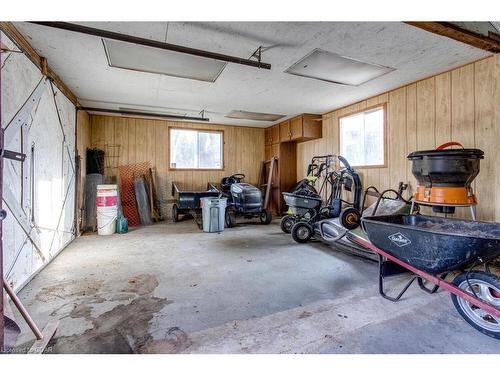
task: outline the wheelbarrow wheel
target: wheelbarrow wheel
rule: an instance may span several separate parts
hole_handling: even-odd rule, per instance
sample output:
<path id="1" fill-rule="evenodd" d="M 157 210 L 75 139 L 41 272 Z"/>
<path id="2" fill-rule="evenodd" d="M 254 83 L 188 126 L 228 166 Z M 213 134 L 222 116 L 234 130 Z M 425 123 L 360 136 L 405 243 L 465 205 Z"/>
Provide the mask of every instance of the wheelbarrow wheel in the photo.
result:
<path id="1" fill-rule="evenodd" d="M 234 212 L 230 209 L 226 209 L 225 214 L 225 223 L 227 228 L 233 228 L 236 224 L 236 216 Z"/>
<path id="2" fill-rule="evenodd" d="M 172 207 L 172 218 L 173 222 L 177 222 L 179 221 L 179 217 L 177 204 L 174 204 Z"/>
<path id="3" fill-rule="evenodd" d="M 295 223 L 295 218 L 291 215 L 285 215 L 281 220 L 280 222 L 280 226 L 281 230 L 285 233 L 290 233 L 292 228 Z"/>
<path id="4" fill-rule="evenodd" d="M 351 230 L 352 230 L 358 227 L 360 223 L 361 217 L 361 215 L 358 209 L 352 207 L 348 207 L 342 211 L 339 218 L 341 223 L 346 229 Z"/>
<path id="5" fill-rule="evenodd" d="M 296 242 L 301 243 L 307 243 L 311 238 L 313 234 L 313 230 L 312 226 L 308 223 L 306 222 L 302 222 L 298 221 L 300 222 L 295 223 L 292 228 L 291 231 L 292 237 Z"/>
<path id="6" fill-rule="evenodd" d="M 271 223 L 272 219 L 272 217 L 271 213 L 266 210 L 264 210 L 260 213 L 259 217 L 261 224 L 267 225 L 267 224 Z"/>
<path id="7" fill-rule="evenodd" d="M 475 293 L 478 298 L 488 302 L 500 310 L 500 278 L 492 274 L 479 271 L 459 274 L 452 282 L 459 288 L 473 294 Z M 471 303 L 453 294 L 452 293 L 451 297 L 455 307 L 462 317 L 465 320 L 473 327 L 484 334 L 500 340 L 500 318 L 492 316 L 475 306 Z"/>

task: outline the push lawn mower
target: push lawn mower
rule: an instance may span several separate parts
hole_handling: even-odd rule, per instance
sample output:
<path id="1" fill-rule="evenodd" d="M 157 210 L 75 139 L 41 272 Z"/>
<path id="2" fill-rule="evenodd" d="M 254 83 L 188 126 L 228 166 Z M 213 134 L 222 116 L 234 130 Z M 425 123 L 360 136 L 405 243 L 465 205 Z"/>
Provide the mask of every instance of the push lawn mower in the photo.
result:
<path id="1" fill-rule="evenodd" d="M 272 215 L 263 206 L 263 200 L 261 191 L 256 187 L 250 184 L 241 181 L 245 178 L 244 174 L 239 173 L 226 177 L 222 178 L 220 186 L 223 196 L 227 197 L 227 204 L 225 216 L 225 221 L 226 227 L 230 228 L 236 226 L 236 218 L 240 216 L 247 218 L 252 218 L 259 217 L 261 224 L 269 224 L 272 219 Z"/>
<path id="2" fill-rule="evenodd" d="M 313 224 L 318 221 L 330 218 L 338 217 L 344 227 L 353 229 L 358 226 L 361 218 L 361 191 L 362 189 L 361 180 L 357 172 L 352 168 L 344 157 L 338 155 L 338 159 L 343 166 L 340 170 L 326 173 L 325 181 L 331 188 L 326 205 L 322 207 L 322 199 L 320 195 L 308 189 L 304 189 L 290 193 L 283 193 L 284 199 L 289 206 L 290 214 L 283 217 L 281 221 L 281 228 L 283 232 L 292 234 L 293 239 L 297 242 L 304 243 L 310 240 L 314 233 Z M 342 197 L 344 191 L 353 192 L 353 202 L 345 201 Z"/>
<path id="3" fill-rule="evenodd" d="M 328 179 L 324 178 L 320 187 L 319 192 L 316 188 L 316 182 L 321 178 L 324 172 L 325 178 L 330 172 L 331 164 L 334 157 L 333 155 L 325 155 L 321 156 L 314 156 L 311 160 L 310 164 L 308 165 L 306 177 L 297 183 L 291 190 L 291 192 L 298 193 L 300 194 L 301 192 L 308 191 L 318 194 L 322 196 L 323 194 L 328 195 L 328 187 L 327 180 Z"/>

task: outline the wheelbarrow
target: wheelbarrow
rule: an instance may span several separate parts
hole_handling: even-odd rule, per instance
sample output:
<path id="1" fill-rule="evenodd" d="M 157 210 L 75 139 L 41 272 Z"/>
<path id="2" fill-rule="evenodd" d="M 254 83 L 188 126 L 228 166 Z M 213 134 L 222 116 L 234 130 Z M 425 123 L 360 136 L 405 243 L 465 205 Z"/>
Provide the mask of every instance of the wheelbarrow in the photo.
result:
<path id="1" fill-rule="evenodd" d="M 379 291 L 382 296 L 392 301 L 398 301 L 415 279 L 421 289 L 431 294 L 442 288 L 450 292 L 454 306 L 468 324 L 487 335 L 500 340 L 500 278 L 491 271 L 488 263 L 500 255 L 500 224 L 418 215 L 390 215 L 362 218 L 362 226 L 368 237 L 366 239 L 348 232 L 345 236 L 351 241 L 378 254 L 381 271 L 385 261 L 391 261 L 415 274 L 396 297 L 388 296 L 384 291 L 382 270 L 379 274 Z M 450 272 L 459 272 L 451 282 L 444 280 Z M 430 290 L 424 282 L 425 280 L 434 285 Z M 480 265 L 484 265 L 484 271 L 479 271 L 475 268 Z"/>

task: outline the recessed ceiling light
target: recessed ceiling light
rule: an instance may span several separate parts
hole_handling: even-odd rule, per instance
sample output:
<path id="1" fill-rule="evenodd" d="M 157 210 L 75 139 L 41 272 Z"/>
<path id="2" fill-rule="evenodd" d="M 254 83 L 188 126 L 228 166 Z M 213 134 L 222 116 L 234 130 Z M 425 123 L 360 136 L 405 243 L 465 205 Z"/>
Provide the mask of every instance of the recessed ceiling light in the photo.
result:
<path id="1" fill-rule="evenodd" d="M 357 86 L 395 70 L 394 68 L 386 67 L 361 61 L 319 49 L 316 49 L 284 71 L 290 74 L 346 85 Z"/>
<path id="2" fill-rule="evenodd" d="M 261 121 L 275 121 L 281 119 L 287 115 L 273 114 L 265 113 L 251 112 L 239 110 L 233 110 L 224 117 L 228 118 L 241 119 Z"/>
<path id="3" fill-rule="evenodd" d="M 109 66 L 114 67 L 144 72 L 162 74 L 170 76 L 192 79 L 209 82 L 214 82 L 223 70 L 227 63 L 213 59 L 185 54 L 177 52 L 165 50 L 122 42 L 113 40 L 103 40 L 103 44 L 108 60 Z"/>

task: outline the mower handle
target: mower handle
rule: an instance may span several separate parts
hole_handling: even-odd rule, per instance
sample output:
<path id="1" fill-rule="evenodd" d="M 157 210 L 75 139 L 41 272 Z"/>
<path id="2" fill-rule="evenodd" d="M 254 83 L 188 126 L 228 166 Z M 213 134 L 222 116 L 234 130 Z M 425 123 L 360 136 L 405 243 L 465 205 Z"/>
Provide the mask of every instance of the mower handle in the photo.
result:
<path id="1" fill-rule="evenodd" d="M 348 162 L 343 156 L 339 155 L 338 156 L 339 161 L 346 167 L 344 168 L 346 168 L 351 171 L 352 171 L 352 168 Z"/>

